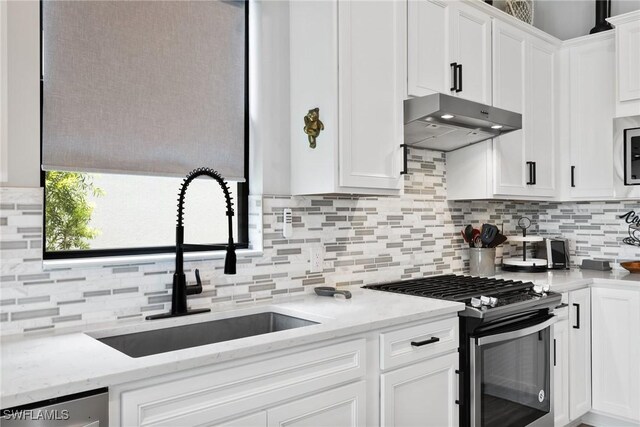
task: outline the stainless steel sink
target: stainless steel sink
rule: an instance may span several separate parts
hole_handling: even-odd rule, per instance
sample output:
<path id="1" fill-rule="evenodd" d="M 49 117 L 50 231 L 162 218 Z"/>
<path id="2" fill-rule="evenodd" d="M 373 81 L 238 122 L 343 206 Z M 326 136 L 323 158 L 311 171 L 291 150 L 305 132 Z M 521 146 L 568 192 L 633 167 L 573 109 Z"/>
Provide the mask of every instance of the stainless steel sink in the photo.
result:
<path id="1" fill-rule="evenodd" d="M 99 338 L 101 342 L 127 355 L 135 358 L 215 343 L 313 325 L 317 322 L 272 312 L 254 314 L 180 326 Z"/>

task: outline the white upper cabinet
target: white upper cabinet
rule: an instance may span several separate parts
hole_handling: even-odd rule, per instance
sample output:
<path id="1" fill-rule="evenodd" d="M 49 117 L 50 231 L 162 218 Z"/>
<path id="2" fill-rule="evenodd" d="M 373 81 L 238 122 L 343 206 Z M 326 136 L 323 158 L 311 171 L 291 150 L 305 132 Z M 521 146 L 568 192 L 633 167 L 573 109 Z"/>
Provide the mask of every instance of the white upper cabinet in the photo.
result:
<path id="1" fill-rule="evenodd" d="M 605 199 L 613 196 L 613 131 L 614 99 L 614 37 L 610 32 L 582 38 L 569 46 L 569 71 L 567 76 L 569 88 L 568 116 L 569 115 L 570 164 L 563 165 L 564 171 L 570 179 L 568 183 L 570 197 L 581 199 Z"/>
<path id="2" fill-rule="evenodd" d="M 352 1 L 304 1 L 290 3 L 291 113 L 291 194 L 357 193 L 362 194 L 399 194 L 403 181 L 401 175 L 403 132 L 402 104 L 406 91 L 406 8 L 404 2 Z M 325 127 L 317 138 L 315 149 L 311 147 L 307 136 L 303 131 L 305 115 L 313 108 L 319 108 L 319 117 Z"/>
<path id="3" fill-rule="evenodd" d="M 615 26 L 617 91 L 616 106 L 616 117 L 636 115 L 640 115 L 640 10 L 607 19 Z"/>
<path id="4" fill-rule="evenodd" d="M 491 88 L 492 84 L 491 65 L 491 18 L 482 12 L 463 3 L 454 3 L 455 6 L 450 8 L 450 26 L 451 62 L 456 64 L 457 86 L 454 92 L 459 97 L 486 104 L 491 104 Z M 430 42 L 438 42 L 434 40 Z"/>
<path id="5" fill-rule="evenodd" d="M 556 195 L 555 163 L 557 158 L 556 147 L 556 132 L 557 112 L 555 95 L 556 89 L 556 55 L 558 47 L 545 41 L 530 37 L 528 45 L 527 81 L 526 96 L 527 104 L 525 118 L 525 136 L 527 148 L 527 158 L 532 168 L 533 180 L 529 186 L 530 195 L 543 197 L 552 197 Z"/>
<path id="6" fill-rule="evenodd" d="M 408 96 L 423 96 L 438 92 L 461 97 L 491 105 L 491 18 L 482 12 L 461 2 L 428 0 L 409 0 L 407 13 L 408 31 Z"/>
<path id="7" fill-rule="evenodd" d="M 498 137 L 489 142 L 463 148 L 447 154 L 448 199 L 512 198 L 548 200 L 556 195 L 555 171 L 556 153 L 556 56 L 558 45 L 539 38 L 509 23 L 494 19 L 493 24 L 491 56 L 492 60 L 492 104 L 499 108 L 521 113 L 523 117 L 522 129 Z"/>
<path id="8" fill-rule="evenodd" d="M 453 83 L 453 71 L 450 65 L 450 51 L 449 44 L 450 22 L 449 18 L 451 3 L 447 1 L 425 0 L 409 0 L 407 6 L 408 38 L 407 42 L 408 50 L 408 95 L 415 96 L 423 96 L 438 92 L 450 94 Z"/>
<path id="9" fill-rule="evenodd" d="M 339 185 L 344 187 L 396 189 L 400 186 L 401 145 L 403 141 L 403 102 L 405 90 L 405 62 L 406 10 L 402 2 L 374 1 L 340 1 L 338 10 L 339 54 Z"/>
<path id="10" fill-rule="evenodd" d="M 523 114 L 523 124 L 526 128 L 527 113 L 525 101 L 527 50 L 527 34 L 507 24 L 496 20 L 493 27 L 493 73 L 494 77 L 493 94 L 493 105 L 499 108 L 517 112 Z M 495 159 L 495 193 L 500 194 L 525 196 L 528 192 L 525 175 L 528 171 L 526 146 L 525 141 L 525 130 L 521 129 L 493 139 L 493 147 Z"/>

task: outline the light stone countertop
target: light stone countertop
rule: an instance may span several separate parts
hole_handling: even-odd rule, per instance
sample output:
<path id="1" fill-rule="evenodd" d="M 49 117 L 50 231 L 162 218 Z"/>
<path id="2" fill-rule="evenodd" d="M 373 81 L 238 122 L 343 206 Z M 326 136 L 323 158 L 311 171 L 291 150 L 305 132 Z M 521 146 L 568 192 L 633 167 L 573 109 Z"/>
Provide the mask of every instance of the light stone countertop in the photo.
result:
<path id="1" fill-rule="evenodd" d="M 115 323 L 95 328 L 85 332 L 71 331 L 37 335 L 13 335 L 2 339 L 0 379 L 0 407 L 6 408 L 79 392 L 128 382 L 288 348 L 356 334 L 410 322 L 419 321 L 448 314 L 453 315 L 464 308 L 463 304 L 433 299 L 367 290 L 354 286 L 348 288 L 353 294 L 353 299 L 319 297 L 314 294 L 293 297 L 269 304 L 253 304 L 237 309 L 156 321 L 137 320 L 129 323 Z M 132 358 L 94 339 L 106 336 L 123 334 L 256 313 L 271 311 L 315 321 L 320 324 L 310 326 L 138 358 Z M 600 285 L 640 289 L 640 275 L 618 270 L 603 272 L 574 269 L 569 271 L 551 271 L 544 273 L 514 273 L 500 272 L 496 277 L 551 285 L 551 291 L 563 292 L 595 285 Z"/>
<path id="2" fill-rule="evenodd" d="M 640 274 L 632 274 L 625 270 L 598 271 L 592 270 L 582 270 L 578 267 L 570 270 L 550 270 L 546 272 L 538 273 L 526 273 L 500 272 L 494 277 L 511 280 L 530 281 L 536 284 L 544 285 L 549 284 L 552 291 L 561 293 L 585 287 L 593 284 L 611 286 L 640 289 Z"/>
<path id="3" fill-rule="evenodd" d="M 271 304 L 254 304 L 237 309 L 163 320 L 148 321 L 140 320 L 126 324 L 117 323 L 83 332 L 79 331 L 26 336 L 16 335 L 2 339 L 0 379 L 0 408 L 7 408 L 51 398 L 195 368 L 331 339 L 445 315 L 455 316 L 465 306 L 460 303 L 367 290 L 353 286 L 348 289 L 354 294 L 352 299 L 320 297 L 313 294 L 302 295 Z M 94 338 L 206 321 L 266 311 L 271 311 L 303 318 L 321 323 L 310 326 L 137 358 L 130 357 L 98 341 Z"/>

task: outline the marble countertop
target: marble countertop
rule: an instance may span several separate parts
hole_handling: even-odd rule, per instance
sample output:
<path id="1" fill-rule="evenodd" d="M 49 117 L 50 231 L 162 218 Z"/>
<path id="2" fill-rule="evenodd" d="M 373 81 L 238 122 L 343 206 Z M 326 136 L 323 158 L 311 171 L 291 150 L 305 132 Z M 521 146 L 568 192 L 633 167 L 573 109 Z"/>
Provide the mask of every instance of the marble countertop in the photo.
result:
<path id="1" fill-rule="evenodd" d="M 353 299 L 319 297 L 314 294 L 301 295 L 270 304 L 255 304 L 238 309 L 150 322 L 142 320 L 104 325 L 83 332 L 70 330 L 35 336 L 11 336 L 2 338 L 0 380 L 0 407 L 5 408 L 88 390 L 109 386 L 268 352 L 350 335 L 454 313 L 464 309 L 463 304 L 433 299 L 372 291 L 353 286 L 348 288 L 353 294 Z M 315 321 L 320 324 L 310 326 L 138 358 L 130 357 L 94 339 L 110 336 L 256 313 L 271 311 Z M 631 287 L 640 290 L 640 275 L 618 270 L 603 272 L 574 269 L 569 271 L 551 271 L 544 273 L 499 273 L 496 277 L 551 285 L 552 291 L 563 292 L 594 285 Z"/>
<path id="2" fill-rule="evenodd" d="M 500 272 L 494 277 L 511 280 L 530 281 L 539 285 L 549 284 L 551 290 L 561 293 L 595 284 L 600 284 L 610 286 L 637 287 L 640 291 L 640 274 L 631 274 L 625 270 L 598 271 L 592 270 L 582 270 L 578 267 L 570 270 L 550 270 L 546 272 L 538 273 L 524 273 Z"/>
<path id="3" fill-rule="evenodd" d="M 7 408 L 83 391 L 125 383 L 151 377 L 312 343 L 445 315 L 454 315 L 465 307 L 462 303 L 378 292 L 350 286 L 353 299 L 320 297 L 313 294 L 302 295 L 277 303 L 252 305 L 237 309 L 163 320 L 111 324 L 87 331 L 71 331 L 32 336 L 10 336 L 2 339 L 0 379 L 0 408 Z M 315 325 L 137 358 L 130 357 L 102 343 L 95 338 L 213 320 L 267 311 L 272 311 L 320 322 Z"/>

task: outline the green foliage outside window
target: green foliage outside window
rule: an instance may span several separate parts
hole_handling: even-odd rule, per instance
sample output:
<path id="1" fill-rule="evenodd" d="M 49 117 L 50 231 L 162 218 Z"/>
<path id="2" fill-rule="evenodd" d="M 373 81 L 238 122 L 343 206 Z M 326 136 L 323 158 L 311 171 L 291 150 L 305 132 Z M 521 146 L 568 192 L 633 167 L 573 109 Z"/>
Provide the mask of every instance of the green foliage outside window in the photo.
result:
<path id="1" fill-rule="evenodd" d="M 90 249 L 89 241 L 99 235 L 100 231 L 89 226 L 94 207 L 89 201 L 89 196 L 99 197 L 104 194 L 102 190 L 94 185 L 90 176 L 83 173 L 50 171 L 46 173 L 45 186 L 46 203 L 45 210 L 46 250 L 53 251 L 79 249 Z"/>

